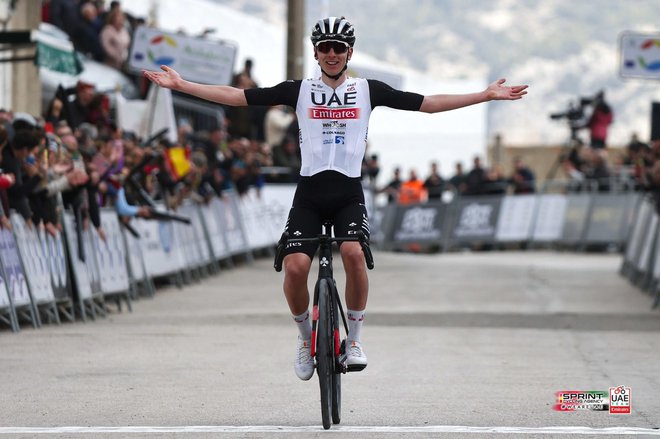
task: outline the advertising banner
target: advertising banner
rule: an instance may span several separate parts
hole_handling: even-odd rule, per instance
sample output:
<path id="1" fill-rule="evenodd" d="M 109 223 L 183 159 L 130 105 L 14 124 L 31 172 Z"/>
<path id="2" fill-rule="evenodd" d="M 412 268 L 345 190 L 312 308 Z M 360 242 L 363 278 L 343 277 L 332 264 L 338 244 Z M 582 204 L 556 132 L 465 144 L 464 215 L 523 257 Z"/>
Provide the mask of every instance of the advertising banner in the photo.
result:
<path id="1" fill-rule="evenodd" d="M 226 42 L 178 34 L 144 26 L 140 26 L 136 30 L 132 40 L 132 44 L 128 61 L 129 67 L 138 72 L 145 70 L 160 70 L 160 65 L 165 65 L 174 69 L 186 80 L 204 83 L 212 83 L 220 85 L 230 85 L 233 77 L 233 70 L 236 53 L 236 46 Z"/>
<path id="2" fill-rule="evenodd" d="M 496 240 L 502 242 L 512 242 L 527 241 L 531 236 L 536 211 L 537 199 L 536 195 L 518 195 L 514 196 L 504 196 L 497 223 Z"/>
<path id="3" fill-rule="evenodd" d="M 561 194 L 539 194 L 538 209 L 532 235 L 532 240 L 538 242 L 550 242 L 559 240 L 563 232 L 564 222 L 568 201 L 565 195 Z"/>
<path id="4" fill-rule="evenodd" d="M 100 284 L 102 293 L 115 293 L 128 291 L 130 287 L 128 272 L 126 264 L 126 251 L 120 228 L 119 220 L 115 209 L 101 209 L 101 223 L 106 233 L 106 241 L 101 240 L 96 230 L 91 230 L 95 245 L 99 267 L 103 267 L 100 271 Z"/>
<path id="5" fill-rule="evenodd" d="M 211 254 L 210 244 L 207 239 L 201 215 L 200 206 L 196 205 L 191 202 L 186 202 L 180 209 L 180 213 L 191 220 L 191 228 L 192 238 L 196 244 L 195 246 L 198 257 L 198 265 L 208 264 L 213 262 Z"/>
<path id="6" fill-rule="evenodd" d="M 620 55 L 619 60 L 619 75 L 624 78 L 660 79 L 660 34 L 656 33 L 651 34 L 647 33 L 623 32 L 620 37 L 619 42 Z"/>
<path id="7" fill-rule="evenodd" d="M 629 213 L 635 206 L 637 202 L 637 197 L 629 194 L 600 194 L 594 197 L 585 238 L 585 241 L 590 243 L 599 242 L 622 244 L 626 238 L 627 229 L 626 224 L 628 220 Z"/>
<path id="8" fill-rule="evenodd" d="M 454 242 L 488 242 L 493 241 L 496 231 L 496 226 L 501 204 L 503 197 L 497 196 L 495 197 L 464 197 L 457 201 L 456 216 L 451 234 L 451 237 Z"/>
<path id="9" fill-rule="evenodd" d="M 18 250 L 14 236 L 11 231 L 4 228 L 0 228 L 0 256 L 6 277 L 5 281 L 8 286 L 8 290 L 15 307 L 30 305 L 31 301 L 28 285 L 24 273 Z"/>
<path id="10" fill-rule="evenodd" d="M 435 204 L 427 204 L 404 206 L 397 206 L 391 234 L 389 238 L 392 243 L 400 243 L 439 244 L 444 237 L 443 225 L 446 213 L 446 206 L 440 203 Z"/>
<path id="11" fill-rule="evenodd" d="M 9 298 L 9 293 L 7 289 L 7 284 L 2 273 L 0 273 L 0 309 L 4 309 L 9 308 L 10 304 L 11 304 Z"/>
<path id="12" fill-rule="evenodd" d="M 146 271 L 149 276 L 154 277 L 166 275 L 174 273 L 182 268 L 178 253 L 176 249 L 174 238 L 174 227 L 172 223 L 168 221 L 148 220 L 140 219 L 134 221 L 140 237 L 140 243 L 142 248 Z"/>
<path id="13" fill-rule="evenodd" d="M 62 219 L 66 237 L 66 241 L 71 262 L 74 280 L 79 299 L 83 300 L 90 299 L 101 291 L 100 282 L 100 277 L 95 264 L 95 255 L 92 249 L 91 242 L 88 231 L 83 231 L 82 236 L 82 246 L 84 253 L 84 261 L 79 254 L 78 237 L 76 230 L 75 220 L 71 212 L 64 212 Z"/>
<path id="14" fill-rule="evenodd" d="M 643 273 L 649 271 L 650 261 L 654 251 L 653 246 L 653 238 L 658 232 L 658 228 L 659 222 L 657 214 L 652 214 L 650 220 L 650 222 L 646 231 L 644 240 L 641 248 L 641 252 L 636 267 L 638 271 Z"/>
<path id="15" fill-rule="evenodd" d="M 567 195 L 567 206 L 565 214 L 562 240 L 567 243 L 574 244 L 578 244 L 583 240 L 588 218 L 592 196 L 585 194 Z"/>
<path id="16" fill-rule="evenodd" d="M 213 198 L 208 204 L 200 207 L 202 214 L 202 219 L 207 231 L 214 257 L 218 260 L 224 259 L 230 256 L 229 250 L 226 241 L 224 226 L 221 215 L 222 206 L 220 200 L 217 198 Z"/>
<path id="17" fill-rule="evenodd" d="M 223 223 L 228 250 L 233 255 L 248 252 L 250 249 L 244 229 L 241 216 L 238 207 L 237 195 L 232 193 L 225 197 L 216 205 L 218 215 Z"/>
<path id="18" fill-rule="evenodd" d="M 28 228 L 26 223 L 21 215 L 11 215 L 11 222 L 18 246 L 19 252 L 23 263 L 23 267 L 33 299 L 37 304 L 54 302 L 54 295 L 49 268 L 49 263 L 45 248 L 42 244 L 35 226 Z"/>
<path id="19" fill-rule="evenodd" d="M 51 280 L 53 287 L 53 291 L 56 299 L 70 298 L 70 288 L 65 251 L 63 233 L 58 233 L 55 237 L 46 233 L 42 233 L 42 242 L 46 243 L 48 249 L 47 254 L 48 254 Z"/>

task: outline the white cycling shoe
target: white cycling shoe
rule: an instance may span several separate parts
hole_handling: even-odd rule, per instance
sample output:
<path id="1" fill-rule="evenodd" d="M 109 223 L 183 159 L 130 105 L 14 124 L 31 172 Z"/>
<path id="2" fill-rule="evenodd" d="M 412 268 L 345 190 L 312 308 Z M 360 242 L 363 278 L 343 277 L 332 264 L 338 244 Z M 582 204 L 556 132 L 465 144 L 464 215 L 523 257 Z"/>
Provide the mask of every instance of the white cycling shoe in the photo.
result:
<path id="1" fill-rule="evenodd" d="M 356 341 L 347 340 L 346 345 L 346 364 L 348 372 L 357 372 L 363 370 L 367 365 L 367 358 L 363 350 L 361 343 Z"/>
<path id="2" fill-rule="evenodd" d="M 304 381 L 308 380 L 313 376 L 315 368 L 314 365 L 314 360 L 311 355 L 311 340 L 303 340 L 299 335 L 297 340 L 296 357 L 294 363 L 294 367 L 297 377 Z"/>

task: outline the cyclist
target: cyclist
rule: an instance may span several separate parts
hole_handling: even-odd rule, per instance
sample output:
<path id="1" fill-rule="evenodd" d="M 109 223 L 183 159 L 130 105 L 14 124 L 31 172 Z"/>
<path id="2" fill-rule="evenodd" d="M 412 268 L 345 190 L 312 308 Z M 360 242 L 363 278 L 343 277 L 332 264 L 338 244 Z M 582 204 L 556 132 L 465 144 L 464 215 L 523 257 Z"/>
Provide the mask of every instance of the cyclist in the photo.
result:
<path id="1" fill-rule="evenodd" d="M 301 80 L 290 80 L 269 88 L 240 89 L 227 86 L 205 85 L 183 80 L 177 72 L 166 66 L 161 66 L 162 72 L 143 72 L 146 77 L 160 86 L 174 89 L 211 101 L 230 106 L 261 105 L 268 106 L 284 104 L 294 108 L 298 116 L 300 146 L 302 157 L 301 175 L 285 228 L 293 238 L 317 237 L 324 219 L 333 219 L 335 236 L 350 236 L 362 230 L 368 238 L 369 228 L 360 176 L 367 138 L 368 122 L 371 111 L 378 106 L 431 113 L 451 110 L 492 100 L 518 100 L 526 94 L 526 85 L 504 86 L 505 79 L 498 79 L 480 93 L 426 96 L 397 90 L 380 81 L 349 77 L 346 72 L 356 38 L 353 27 L 345 18 L 330 17 L 318 21 L 313 28 L 311 40 L 321 72 L 320 77 Z M 297 243 L 286 248 L 283 264 L 285 272 L 283 287 L 288 305 L 299 330 L 294 368 L 299 379 L 308 380 L 314 373 L 314 364 L 310 352 L 311 326 L 308 309 L 310 300 L 307 282 L 316 246 Z M 360 336 L 368 294 L 368 278 L 361 248 L 358 242 L 341 243 L 340 252 L 346 275 L 345 291 L 349 329 L 347 340 L 347 366 L 352 370 L 360 370 L 367 366 L 367 358 L 362 348 Z"/>

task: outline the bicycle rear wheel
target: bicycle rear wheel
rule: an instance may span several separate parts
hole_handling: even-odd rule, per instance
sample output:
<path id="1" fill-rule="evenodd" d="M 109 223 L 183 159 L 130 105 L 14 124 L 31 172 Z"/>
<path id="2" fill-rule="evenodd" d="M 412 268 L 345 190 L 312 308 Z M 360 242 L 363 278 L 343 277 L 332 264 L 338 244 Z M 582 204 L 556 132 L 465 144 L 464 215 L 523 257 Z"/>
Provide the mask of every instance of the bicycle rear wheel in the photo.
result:
<path id="1" fill-rule="evenodd" d="M 332 391 L 332 422 L 335 424 L 339 424 L 341 419 L 341 372 L 338 368 L 338 359 L 333 355 Z M 334 355 L 336 349 L 340 349 L 339 332 L 339 320 L 338 299 L 336 287 L 333 285 L 331 290 L 334 298 L 332 301 L 332 318 L 333 334 L 332 343 L 333 353 Z"/>
<path id="2" fill-rule="evenodd" d="M 331 425 L 332 401 L 332 377 L 334 374 L 334 361 L 333 332 L 330 314 L 330 289 L 328 283 L 322 279 L 319 286 L 318 316 L 316 354 L 317 368 L 317 373 L 319 378 L 322 420 L 324 429 L 329 429 Z"/>

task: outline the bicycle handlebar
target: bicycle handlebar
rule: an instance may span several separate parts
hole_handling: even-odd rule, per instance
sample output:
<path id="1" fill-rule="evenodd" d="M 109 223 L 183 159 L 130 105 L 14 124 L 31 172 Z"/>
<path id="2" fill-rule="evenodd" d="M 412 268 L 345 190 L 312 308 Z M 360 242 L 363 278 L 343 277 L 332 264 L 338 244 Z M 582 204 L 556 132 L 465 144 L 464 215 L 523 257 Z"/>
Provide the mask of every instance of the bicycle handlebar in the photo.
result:
<path id="1" fill-rule="evenodd" d="M 355 237 L 333 237 L 326 235 L 319 235 L 313 238 L 301 238 L 289 239 L 289 235 L 288 232 L 284 232 L 278 242 L 274 262 L 274 269 L 278 272 L 282 271 L 283 252 L 288 243 L 319 243 L 324 240 L 329 243 L 336 242 L 338 243 L 351 241 L 360 243 L 365 259 L 367 266 L 370 270 L 374 268 L 374 262 L 372 253 L 370 249 L 368 239 L 362 231 L 358 231 Z"/>

